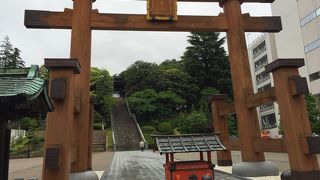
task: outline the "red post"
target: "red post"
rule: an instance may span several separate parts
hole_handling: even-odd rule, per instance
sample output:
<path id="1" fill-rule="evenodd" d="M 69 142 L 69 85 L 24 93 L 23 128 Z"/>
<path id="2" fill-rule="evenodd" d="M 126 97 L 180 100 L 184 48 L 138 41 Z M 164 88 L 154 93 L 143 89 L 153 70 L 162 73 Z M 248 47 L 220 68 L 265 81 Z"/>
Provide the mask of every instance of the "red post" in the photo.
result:
<path id="1" fill-rule="evenodd" d="M 211 152 L 209 150 L 207 153 L 207 158 L 208 162 L 212 163 L 210 162 L 212 162 L 211 159 Z"/>
<path id="2" fill-rule="evenodd" d="M 170 163 L 174 163 L 174 154 L 172 153 L 170 153 Z"/>
<path id="3" fill-rule="evenodd" d="M 200 160 L 203 161 L 203 152 L 199 152 L 200 154 Z"/>
<path id="4" fill-rule="evenodd" d="M 166 156 L 166 164 L 170 163 L 169 162 L 169 154 L 165 154 Z"/>

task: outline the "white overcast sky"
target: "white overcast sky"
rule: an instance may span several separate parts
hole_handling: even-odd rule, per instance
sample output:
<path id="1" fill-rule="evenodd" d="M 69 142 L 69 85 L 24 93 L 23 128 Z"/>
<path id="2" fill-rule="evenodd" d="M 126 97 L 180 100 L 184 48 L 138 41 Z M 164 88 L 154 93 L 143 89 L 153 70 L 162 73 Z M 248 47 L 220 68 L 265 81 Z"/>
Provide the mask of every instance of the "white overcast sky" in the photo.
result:
<path id="1" fill-rule="evenodd" d="M 189 33 L 179 32 L 142 32 L 120 31 L 93 31 L 92 38 L 92 57 L 91 62 L 92 66 L 107 69 L 111 75 L 118 73 L 124 70 L 134 62 L 140 60 L 159 63 L 167 59 L 180 59 L 180 58 L 188 45 L 186 40 Z M 71 30 L 42 29 L 27 29 L 24 25 L 24 9 L 36 10 L 63 11 L 64 8 L 72 8 L 73 0 L 0 0 L 0 37 L 2 41 L 5 36 L 9 36 L 11 43 L 22 51 L 21 56 L 28 67 L 32 64 L 43 65 L 43 58 L 69 58 Z M 98 0 L 93 4 L 93 8 L 105 13 L 127 13 L 146 14 L 146 2 L 134 0 Z M 178 15 L 218 15 L 222 10 L 217 3 L 178 3 Z M 249 12 L 253 16 L 267 16 L 271 15 L 270 4 L 253 4 L 245 4 L 241 7 L 243 13 Z M 251 40 L 258 35 L 252 33 L 246 36 Z"/>

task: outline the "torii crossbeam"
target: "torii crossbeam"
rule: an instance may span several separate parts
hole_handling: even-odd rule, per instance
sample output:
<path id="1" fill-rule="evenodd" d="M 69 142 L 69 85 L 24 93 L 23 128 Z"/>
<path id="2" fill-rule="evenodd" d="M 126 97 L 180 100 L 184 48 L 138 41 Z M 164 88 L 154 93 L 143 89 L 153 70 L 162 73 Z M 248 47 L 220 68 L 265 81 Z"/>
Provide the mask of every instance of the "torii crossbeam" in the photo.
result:
<path id="1" fill-rule="evenodd" d="M 70 57 L 79 59 L 81 67 L 81 75 L 75 75 L 75 90 L 69 93 L 70 97 L 79 97 L 79 101 L 74 101 L 81 103 L 76 107 L 81 107 L 75 114 L 66 119 L 61 120 L 57 114 L 50 115 L 47 121 L 55 121 L 62 124 L 65 121 L 70 121 L 67 128 L 57 131 L 67 137 L 71 136 L 72 145 L 62 144 L 64 148 L 59 170 L 47 170 L 43 168 L 43 180 L 69 179 L 66 173 L 75 172 L 83 172 L 89 170 L 88 164 L 91 155 L 88 149 L 89 145 L 89 93 L 91 50 L 91 34 L 92 30 L 119 30 L 142 31 L 177 31 L 200 32 L 211 32 L 215 31 L 227 33 L 227 37 L 234 96 L 240 139 L 242 160 L 245 162 L 261 162 L 265 161 L 263 152 L 255 152 L 253 139 L 260 138 L 259 126 L 256 109 L 254 108 L 246 108 L 246 95 L 253 94 L 253 90 L 245 38 L 245 32 L 278 32 L 282 29 L 280 17 L 250 17 L 250 14 L 241 14 L 241 3 L 271 3 L 275 0 L 178 0 L 182 2 L 219 2 L 220 7 L 225 11 L 217 16 L 179 16 L 176 21 L 147 21 L 147 15 L 123 14 L 114 14 L 100 13 L 96 10 L 92 10 L 92 3 L 96 0 L 74 0 L 73 10 L 67 9 L 63 12 L 38 11 L 28 10 L 25 11 L 25 25 L 27 28 L 58 29 L 72 29 L 71 42 L 71 50 Z M 58 132 L 50 133 L 46 134 L 46 141 L 50 138 L 50 142 L 59 144 L 62 140 L 54 136 Z M 227 160 L 224 165 L 232 165 L 231 156 L 230 151 L 226 151 L 221 154 Z M 296 169 L 296 171 L 307 171 L 318 170 L 318 167 L 307 168 Z M 164 3 L 172 3 L 177 0 L 158 0 Z M 69 102 L 67 109 L 73 109 L 74 103 Z M 46 143 L 46 148 L 51 145 Z"/>
<path id="2" fill-rule="evenodd" d="M 179 21 L 149 21 L 146 19 L 146 15 L 128 14 L 116 14 L 100 13 L 96 10 L 93 10 L 91 16 L 91 21 L 90 26 L 92 30 L 118 30 L 141 31 L 176 31 L 209 32 L 226 32 L 229 28 L 226 15 L 222 13 L 218 16 L 179 16 Z M 25 25 L 27 28 L 48 29 L 52 28 L 55 29 L 72 29 L 72 19 L 73 11 L 66 8 L 64 12 L 37 11 L 29 10 L 25 10 Z M 278 32 L 282 29 L 280 17 L 252 17 L 248 14 L 242 15 L 243 21 L 243 27 L 246 32 Z"/>

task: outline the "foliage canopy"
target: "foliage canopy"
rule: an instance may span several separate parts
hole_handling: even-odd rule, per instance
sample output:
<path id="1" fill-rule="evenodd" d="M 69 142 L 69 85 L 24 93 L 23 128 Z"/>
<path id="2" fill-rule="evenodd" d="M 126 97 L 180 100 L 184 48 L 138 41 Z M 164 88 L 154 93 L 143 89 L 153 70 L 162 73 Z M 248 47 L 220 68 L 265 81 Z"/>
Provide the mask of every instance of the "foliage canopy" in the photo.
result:
<path id="1" fill-rule="evenodd" d="M 13 46 L 9 40 L 9 38 L 7 35 L 2 42 L 1 40 L 2 44 L 0 46 L 0 68 L 8 69 L 13 68 L 21 68 L 25 67 L 25 63 L 20 56 L 20 52 L 21 52 L 18 48 L 14 47 Z"/>

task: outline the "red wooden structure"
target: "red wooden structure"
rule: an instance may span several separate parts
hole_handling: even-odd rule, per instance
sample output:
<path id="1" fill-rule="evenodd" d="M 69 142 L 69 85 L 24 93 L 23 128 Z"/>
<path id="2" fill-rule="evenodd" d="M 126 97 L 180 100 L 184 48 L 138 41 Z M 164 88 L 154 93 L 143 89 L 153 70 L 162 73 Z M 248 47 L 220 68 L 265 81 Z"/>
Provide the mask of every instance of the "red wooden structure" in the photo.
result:
<path id="1" fill-rule="evenodd" d="M 176 180 L 199 179 L 206 179 L 210 180 L 214 179 L 214 165 L 211 160 L 211 151 L 222 151 L 227 150 L 221 143 L 216 134 L 191 134 L 189 135 L 154 135 L 156 142 L 156 149 L 158 149 L 161 154 L 166 154 L 166 163 L 164 164 L 166 180 Z M 187 161 L 174 161 L 174 153 L 189 153 L 191 152 L 200 152 L 199 160 Z M 202 153 L 207 152 L 207 157 L 205 161 Z"/>

